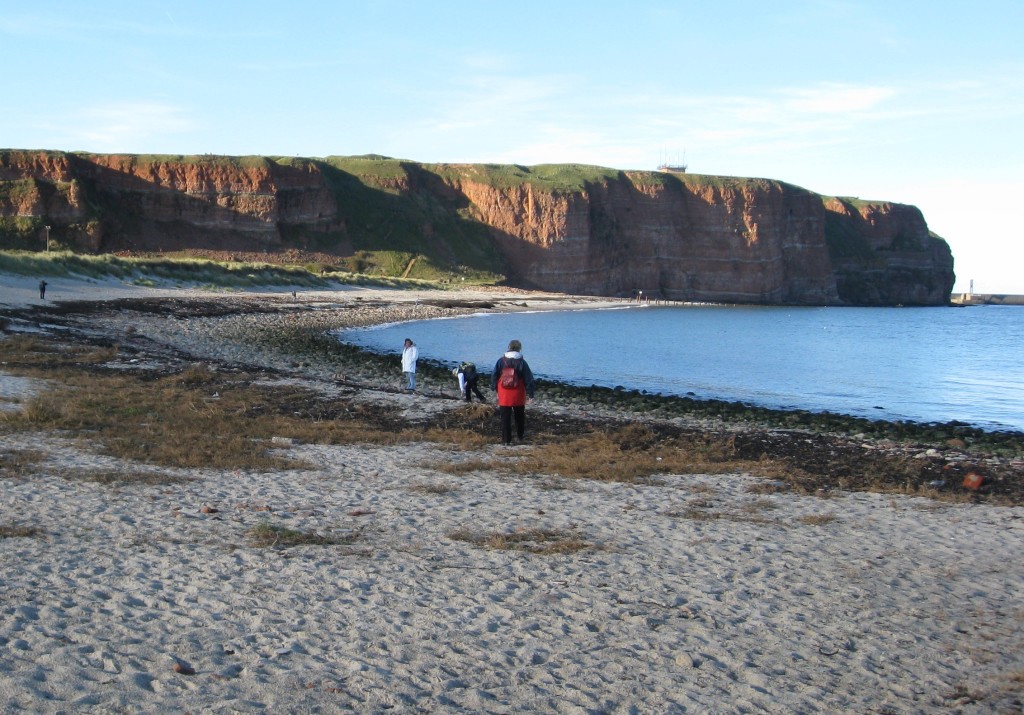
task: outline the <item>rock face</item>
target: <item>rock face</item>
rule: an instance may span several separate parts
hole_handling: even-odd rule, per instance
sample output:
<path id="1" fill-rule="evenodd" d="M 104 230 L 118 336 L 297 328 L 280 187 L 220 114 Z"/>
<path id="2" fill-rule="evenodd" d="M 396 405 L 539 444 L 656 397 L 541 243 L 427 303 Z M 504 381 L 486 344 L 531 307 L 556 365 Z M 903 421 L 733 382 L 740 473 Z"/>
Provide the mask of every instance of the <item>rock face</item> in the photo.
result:
<path id="1" fill-rule="evenodd" d="M 952 257 L 947 243 L 931 234 L 920 211 L 916 207 L 884 202 L 863 202 L 846 199 L 831 198 L 826 200 L 826 232 L 838 292 L 846 303 L 862 305 L 931 305 L 946 304 L 955 279 Z"/>
<path id="2" fill-rule="evenodd" d="M 718 184 L 692 183 L 670 178 L 635 173 L 570 194 L 537 193 L 520 187 L 513 193 L 477 183 L 463 183 L 458 187 L 479 210 L 482 220 L 493 228 L 520 282 L 564 292 L 627 296 L 635 291 L 675 300 L 724 301 L 751 303 L 839 303 L 839 299 L 823 231 L 825 215 L 819 196 L 770 181 L 741 181 Z"/>
<path id="3" fill-rule="evenodd" d="M 235 160 L 198 157 L 186 162 L 175 158 L 33 152 L 0 152 L 0 218 L 29 218 L 52 224 L 52 236 L 74 247 L 91 251 L 158 250 L 208 246 L 224 250 L 280 250 L 289 226 L 301 226 L 307 231 L 325 233 L 343 231 L 334 194 L 324 183 L 319 169 L 308 161 L 289 166 L 258 157 Z"/>
<path id="4" fill-rule="evenodd" d="M 62 245 L 93 252 L 170 251 L 184 248 L 273 253 L 300 248 L 344 257 L 361 250 L 409 252 L 453 271 L 466 267 L 503 273 L 513 285 L 580 294 L 631 295 L 639 291 L 653 298 L 771 304 L 939 305 L 948 303 L 954 280 L 952 256 L 946 243 L 930 233 L 921 213 L 913 206 L 825 197 L 779 181 L 646 172 L 624 172 L 581 166 L 426 165 L 380 158 L 276 159 L 261 157 L 175 157 L 0 151 L 0 247 L 38 247 L 43 225 L 51 226 L 51 239 Z"/>

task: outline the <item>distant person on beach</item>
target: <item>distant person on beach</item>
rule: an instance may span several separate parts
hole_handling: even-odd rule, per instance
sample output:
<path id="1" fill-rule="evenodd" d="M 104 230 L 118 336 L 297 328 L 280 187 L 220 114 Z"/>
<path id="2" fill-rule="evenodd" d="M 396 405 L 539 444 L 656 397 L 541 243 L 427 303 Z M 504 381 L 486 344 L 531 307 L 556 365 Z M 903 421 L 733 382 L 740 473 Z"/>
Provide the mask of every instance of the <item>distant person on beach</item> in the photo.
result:
<path id="1" fill-rule="evenodd" d="M 462 362 L 459 367 L 454 369 L 453 372 L 457 377 L 459 384 L 461 395 L 466 402 L 471 402 L 474 392 L 481 402 L 487 401 L 480 391 L 478 385 L 479 374 L 474 363 L 470 362 Z"/>
<path id="2" fill-rule="evenodd" d="M 45 294 L 46 288 L 48 284 L 45 280 L 41 280 L 39 284 L 39 295 L 41 300 L 45 298 Z"/>
<path id="3" fill-rule="evenodd" d="M 418 357 L 418 349 L 410 338 L 406 338 L 404 342 L 404 347 L 402 355 L 402 372 L 406 379 L 406 389 L 411 392 L 416 390 L 416 365 Z"/>
<path id="4" fill-rule="evenodd" d="M 531 370 L 521 353 L 521 344 L 519 340 L 512 340 L 508 345 L 508 349 L 495 365 L 491 378 L 491 387 L 497 391 L 502 440 L 503 444 L 510 445 L 512 441 L 512 421 L 514 416 L 518 441 L 523 441 L 525 430 L 525 406 L 534 396 L 534 378 Z"/>

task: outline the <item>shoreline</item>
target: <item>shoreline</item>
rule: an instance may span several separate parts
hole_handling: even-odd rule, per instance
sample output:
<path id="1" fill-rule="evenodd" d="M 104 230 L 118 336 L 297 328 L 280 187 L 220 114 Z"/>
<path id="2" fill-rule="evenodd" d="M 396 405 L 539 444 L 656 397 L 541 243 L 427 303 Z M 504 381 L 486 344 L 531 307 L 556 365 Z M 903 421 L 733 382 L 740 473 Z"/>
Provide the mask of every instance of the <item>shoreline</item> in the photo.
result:
<path id="1" fill-rule="evenodd" d="M 322 385 L 337 383 L 367 392 L 368 399 L 400 400 L 396 356 L 378 354 L 342 344 L 326 334 L 340 329 L 489 312 L 591 309 L 628 307 L 628 302 L 599 298 L 503 289 L 436 291 L 346 287 L 338 291 L 241 290 L 224 293 L 174 288 L 145 288 L 137 298 L 134 287 L 112 281 L 114 289 L 105 284 L 80 286 L 76 298 L 87 294 L 90 299 L 24 306 L 13 314 L 16 322 L 39 311 L 67 317 L 68 326 L 83 326 L 101 340 L 126 345 L 144 338 L 148 344 L 135 347 L 158 352 L 165 348 L 191 355 L 191 360 L 290 371 Z M 959 482 L 969 470 L 982 473 L 1014 503 L 1024 503 L 1024 432 L 987 430 L 960 423 L 925 423 L 878 420 L 834 413 L 762 408 L 744 403 L 579 386 L 541 380 L 544 399 L 533 406 L 561 418 L 583 417 L 605 421 L 663 422 L 683 428 L 740 433 L 815 433 L 844 448 L 935 462 L 929 482 L 944 482 L 938 489 L 960 491 Z M 427 398 L 407 407 L 421 417 L 447 409 L 457 391 L 448 366 L 437 360 L 421 360 L 419 368 L 420 397 Z"/>
<path id="2" fill-rule="evenodd" d="M 1019 457 L 973 457 L 965 447 L 818 433 L 811 425 L 758 425 L 738 415 L 685 414 L 648 418 L 616 402 L 620 395 L 553 390 L 528 409 L 529 424 L 565 439 L 610 425 L 649 424 L 668 434 L 710 435 L 731 429 L 737 450 L 790 455 L 793 465 L 840 469 L 802 487 L 795 473 L 771 481 L 744 473 L 669 474 L 633 483 L 510 472 L 501 467 L 544 447 L 544 443 L 502 448 L 488 421 L 481 441 L 458 449 L 425 440 L 386 445 L 271 440 L 272 451 L 301 461 L 291 469 L 172 468 L 114 459 L 92 444 L 87 432 L 4 431 L 0 456 L 0 529 L 0 603 L 0 710 L 44 713 L 138 711 L 525 713 L 747 711 L 789 712 L 996 713 L 1019 711 L 1024 697 L 1024 577 L 1017 561 L 1024 545 L 1024 508 L 966 498 L 940 501 L 935 490 L 877 493 L 858 489 L 855 477 L 883 465 L 920 469 L 929 464 L 946 476 L 975 463 L 1018 480 L 1024 467 Z M 342 292 L 294 301 L 289 292 L 157 295 L 92 289 L 104 301 L 4 310 L 14 332 L 109 351 L 98 370 L 160 379 L 200 367 L 231 380 L 312 390 L 340 410 L 390 416 L 414 427 L 465 418 L 450 375 L 426 371 L 424 395 L 402 394 L 394 364 L 320 339 L 327 322 L 409 314 L 451 315 L 478 301 L 513 311 L 519 302 L 555 305 L 558 298 L 533 294 Z M 560 535 L 579 549 L 543 553 L 458 539 L 458 535 Z M 45 386 L 45 379 L 14 376 L 0 365 L 0 409 L 19 411 Z M 260 547 L 250 539 L 254 530 L 267 527 L 338 537 L 339 543 Z M 108 483 L 83 479 L 88 474 L 146 476 L 146 480 Z M 444 471 L 439 464 L 465 465 L 465 471 Z M 206 393 L 195 410 L 220 398 Z"/>
<path id="3" fill-rule="evenodd" d="M 280 311 L 338 311 L 337 329 L 355 328 L 490 311 L 505 312 L 530 312 L 638 308 L 631 300 L 492 287 L 460 288 L 449 290 L 408 289 L 339 285 L 331 289 L 315 289 L 283 287 L 213 290 L 194 287 L 168 286 L 139 286 L 114 279 L 57 278 L 52 281 L 45 301 L 38 299 L 37 279 L 1 274 L 6 291 L 0 297 L 0 309 L 20 314 L 27 310 L 54 308 L 82 303 L 110 304 L 117 303 L 126 305 L 164 299 L 179 301 L 208 301 L 211 305 L 222 304 L 223 310 L 209 310 L 211 314 L 258 313 L 261 301 Z M 807 414 L 851 422 L 916 426 L 923 429 L 966 427 L 968 431 L 1024 438 L 1024 431 L 1008 428 L 983 427 L 955 421 L 929 422 L 853 416 L 838 412 L 763 407 L 713 398 L 690 398 L 680 395 L 658 395 L 668 399 L 728 405 L 770 415 Z M 366 317 L 357 308 L 376 305 L 378 312 Z M 451 310 L 465 308 L 465 312 L 430 313 L 429 306 Z"/>

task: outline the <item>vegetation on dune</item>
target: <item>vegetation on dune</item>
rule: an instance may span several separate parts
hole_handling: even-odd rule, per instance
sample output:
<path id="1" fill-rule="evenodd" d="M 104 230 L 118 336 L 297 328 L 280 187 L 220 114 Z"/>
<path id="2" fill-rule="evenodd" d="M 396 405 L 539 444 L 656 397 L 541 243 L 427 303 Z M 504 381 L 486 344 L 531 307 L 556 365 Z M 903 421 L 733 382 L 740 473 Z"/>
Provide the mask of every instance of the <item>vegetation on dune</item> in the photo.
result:
<path id="1" fill-rule="evenodd" d="M 299 468 L 302 463 L 276 453 L 272 438 L 329 444 L 348 443 L 390 444 L 410 439 L 400 430 L 381 432 L 378 424 L 362 425 L 361 408 L 320 404 L 308 390 L 257 386 L 246 376 L 219 375 L 202 368 L 190 368 L 155 380 L 149 376 L 92 370 L 116 355 L 116 350 L 76 350 L 37 338 L 13 338 L 0 342 L 0 351 L 8 370 L 40 377 L 59 378 L 61 385 L 28 401 L 18 412 L 0 414 L 0 426 L 4 429 L 61 430 L 68 434 L 89 435 L 103 453 L 126 460 L 174 468 L 263 469 Z"/>
<path id="2" fill-rule="evenodd" d="M 212 370 L 195 365 L 161 376 L 102 369 L 105 364 L 118 358 L 118 348 L 73 345 L 34 336 L 14 336 L 0 341 L 0 356 L 7 372 L 59 381 L 59 385 L 27 401 L 19 411 L 0 413 L 0 430 L 58 430 L 70 435 L 87 436 L 105 454 L 139 463 L 178 468 L 253 469 L 295 469 L 304 465 L 281 453 L 276 443 L 359 444 L 389 445 L 412 441 L 428 441 L 472 451 L 492 442 L 494 410 L 470 404 L 458 414 L 427 423 L 408 423 L 395 411 L 366 403 L 324 399 L 305 388 L 260 385 L 256 376 Z M 541 472 L 567 477 L 636 482 L 660 473 L 764 468 L 759 461 L 737 460 L 727 442 L 703 439 L 681 442 L 639 426 L 589 430 L 574 437 L 539 428 L 534 452 L 524 454 L 525 459 L 495 467 L 525 474 Z"/>
<path id="3" fill-rule="evenodd" d="M 356 532 L 343 534 L 325 533 L 293 529 L 273 524 L 268 521 L 264 521 L 248 530 L 246 534 L 251 546 L 262 548 L 284 548 L 300 546 L 318 546 L 349 545 L 354 543 L 358 540 L 360 535 Z"/>
<path id="4" fill-rule="evenodd" d="M 6 373 L 48 379 L 53 387 L 12 410 L 0 412 L 0 434 L 27 431 L 56 432 L 129 463 L 181 469 L 292 469 L 309 468 L 286 450 L 290 443 L 394 445 L 409 442 L 430 442 L 452 455 L 428 466 L 457 476 L 480 471 L 513 474 L 547 483 L 578 479 L 643 483 L 657 482 L 663 475 L 746 473 L 776 481 L 802 493 L 825 495 L 837 489 L 870 490 L 964 499 L 981 495 L 958 487 L 967 472 L 977 468 L 992 479 L 986 497 L 1001 503 L 1022 503 L 1024 488 L 1017 466 L 986 463 L 986 456 L 1020 456 L 1020 434 L 983 434 L 976 430 L 946 426 L 878 423 L 879 437 L 905 449 L 865 449 L 867 423 L 854 419 L 844 428 L 838 417 L 778 412 L 770 425 L 750 426 L 763 413 L 724 403 L 705 406 L 682 399 L 663 398 L 638 412 L 655 420 L 707 409 L 720 413 L 722 424 L 745 424 L 743 429 L 674 426 L 670 422 L 531 413 L 530 442 L 517 448 L 515 459 L 479 451 L 494 441 L 497 420 L 493 407 L 469 404 L 424 420 L 406 420 L 399 410 L 353 397 L 327 397 L 308 387 L 265 384 L 265 376 L 228 367 L 212 368 L 172 360 L 169 367 L 155 371 L 130 369 L 116 344 L 16 334 L 0 339 L 0 359 Z M 611 407 L 623 415 L 636 412 L 636 399 L 648 404 L 652 396 L 539 384 L 540 399 Z M 7 466 L 0 478 L 38 469 L 39 455 L 23 452 L 0 453 Z M 921 458 L 922 444 L 971 451 L 974 461 Z M 143 469 L 129 475 L 103 474 L 76 477 L 106 483 L 129 483 L 151 479 Z M 362 355 L 334 344 L 336 365 L 358 367 Z M 291 354 L 306 356 L 301 347 L 292 346 Z"/>
<path id="5" fill-rule="evenodd" d="M 333 285 L 369 285 L 400 288 L 439 288 L 439 282 L 451 280 L 451 272 L 440 269 L 427 259 L 415 261 L 416 270 L 403 277 L 403 273 L 415 255 L 395 252 L 359 252 L 353 257 L 328 263 L 304 260 L 302 256 L 293 257 L 294 264 L 288 263 L 288 255 L 279 256 L 281 263 L 232 260 L 215 260 L 190 252 L 130 256 L 77 254 L 69 251 L 36 252 L 22 251 L 0 251 L 0 272 L 23 276 L 68 277 L 91 279 L 113 278 L 142 286 L 168 285 L 212 289 L 237 289 L 257 287 L 302 287 L 312 289 L 328 289 Z M 491 276 L 471 273 L 461 284 L 486 284 Z"/>
<path id="6" fill-rule="evenodd" d="M 505 550 L 529 553 L 536 555 L 562 555 L 589 550 L 597 550 L 595 546 L 584 538 L 574 529 L 542 529 L 536 528 L 513 531 L 497 531 L 489 532 L 462 528 L 449 533 L 447 538 L 468 543 L 479 548 L 494 550 Z"/>

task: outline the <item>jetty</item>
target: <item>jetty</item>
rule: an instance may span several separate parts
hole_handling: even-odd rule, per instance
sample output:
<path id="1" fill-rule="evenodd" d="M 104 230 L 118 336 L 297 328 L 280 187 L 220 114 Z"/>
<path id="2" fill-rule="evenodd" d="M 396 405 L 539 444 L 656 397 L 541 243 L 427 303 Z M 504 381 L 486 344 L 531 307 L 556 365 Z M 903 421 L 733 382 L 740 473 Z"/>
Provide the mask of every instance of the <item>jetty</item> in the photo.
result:
<path id="1" fill-rule="evenodd" d="M 964 306 L 971 305 L 1007 305 L 1024 306 L 1024 295 L 1010 294 L 987 294 L 971 293 L 952 293 L 950 300 L 951 304 Z"/>

